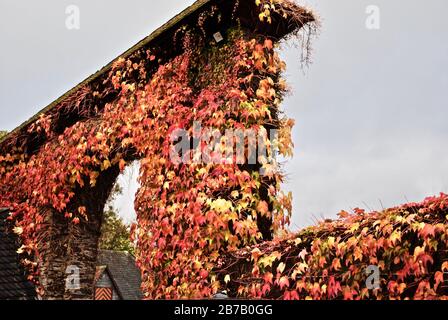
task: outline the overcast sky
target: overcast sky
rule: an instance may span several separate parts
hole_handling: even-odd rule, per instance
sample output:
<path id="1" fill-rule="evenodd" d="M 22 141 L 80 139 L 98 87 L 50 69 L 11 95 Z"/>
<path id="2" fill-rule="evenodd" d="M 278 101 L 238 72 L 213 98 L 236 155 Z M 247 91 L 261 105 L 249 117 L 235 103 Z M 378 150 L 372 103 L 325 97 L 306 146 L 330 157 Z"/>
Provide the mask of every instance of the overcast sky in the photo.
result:
<path id="1" fill-rule="evenodd" d="M 285 43 L 282 55 L 288 65 L 286 77 L 291 86 L 291 94 L 284 103 L 285 114 L 297 120 L 294 131 L 295 157 L 284 166 L 289 178 L 284 189 L 293 191 L 294 200 L 293 228 L 313 224 L 316 218 L 333 217 L 342 209 L 361 207 L 374 210 L 396 205 L 409 201 L 420 201 L 426 196 L 448 191 L 448 71 L 448 22 L 446 15 L 448 4 L 447 0 L 308 0 L 309 4 L 320 14 L 323 26 L 320 35 L 314 42 L 313 64 L 305 70 L 300 69 L 298 50 Z M 118 1 L 104 0 L 38 0 L 0 0 L 0 129 L 11 130 L 154 30 L 194 1 L 170 0 L 159 1 L 137 0 Z M 132 201 L 137 173 L 122 178 L 126 193 L 117 203 L 127 221 L 132 220 Z M 73 4 L 80 8 L 80 30 L 66 29 L 66 7 Z M 370 4 L 380 8 L 380 30 L 366 29 L 366 9 Z"/>

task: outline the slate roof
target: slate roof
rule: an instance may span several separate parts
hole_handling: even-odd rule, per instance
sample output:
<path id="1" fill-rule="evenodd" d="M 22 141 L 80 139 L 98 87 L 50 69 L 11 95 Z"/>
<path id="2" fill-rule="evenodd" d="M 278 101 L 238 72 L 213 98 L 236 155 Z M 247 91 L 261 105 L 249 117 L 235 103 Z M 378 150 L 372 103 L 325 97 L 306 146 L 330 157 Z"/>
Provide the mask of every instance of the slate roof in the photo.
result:
<path id="1" fill-rule="evenodd" d="M 141 281 L 140 272 L 136 265 L 134 256 L 133 256 L 127 252 L 104 250 L 100 250 L 98 255 L 97 262 L 97 266 L 107 266 L 107 270 L 121 299 L 126 300 L 141 300 L 143 296 L 140 289 Z"/>
<path id="2" fill-rule="evenodd" d="M 20 246 L 17 238 L 9 229 L 7 218 L 10 210 L 0 208 L 0 300 L 29 300 L 37 298 L 33 285 L 26 279 L 25 272 L 20 263 L 19 256 L 16 251 Z"/>

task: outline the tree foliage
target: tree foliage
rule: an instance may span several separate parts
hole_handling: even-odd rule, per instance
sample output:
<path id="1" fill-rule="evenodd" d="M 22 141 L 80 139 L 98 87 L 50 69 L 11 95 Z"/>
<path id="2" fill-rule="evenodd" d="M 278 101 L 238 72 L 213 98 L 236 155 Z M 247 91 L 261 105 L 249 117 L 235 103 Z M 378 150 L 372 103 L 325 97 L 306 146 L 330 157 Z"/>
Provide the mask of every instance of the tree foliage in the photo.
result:
<path id="1" fill-rule="evenodd" d="M 126 225 L 123 221 L 117 214 L 116 210 L 111 205 L 104 211 L 104 217 L 103 224 L 101 230 L 101 234 L 99 248 L 106 250 L 122 251 L 126 251 L 133 254 L 134 252 L 134 247 L 130 240 L 130 226 Z"/>
<path id="2" fill-rule="evenodd" d="M 103 221 L 101 229 L 101 235 L 99 244 L 99 248 L 105 250 L 126 251 L 134 255 L 134 246 L 130 240 L 130 226 L 125 224 L 118 214 L 117 209 L 113 206 L 113 202 L 118 195 L 122 194 L 122 190 L 118 183 L 116 183 L 106 207 L 103 218 Z"/>

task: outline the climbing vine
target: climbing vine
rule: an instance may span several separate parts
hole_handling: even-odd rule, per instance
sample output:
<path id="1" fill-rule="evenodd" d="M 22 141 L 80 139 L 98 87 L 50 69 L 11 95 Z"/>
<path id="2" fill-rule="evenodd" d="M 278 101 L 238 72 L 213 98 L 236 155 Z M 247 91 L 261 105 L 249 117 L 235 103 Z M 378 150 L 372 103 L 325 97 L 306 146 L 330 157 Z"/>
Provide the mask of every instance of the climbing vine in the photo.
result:
<path id="1" fill-rule="evenodd" d="M 274 155 L 292 156 L 291 128 L 295 122 L 281 114 L 280 104 L 287 88 L 281 76 L 285 66 L 277 54 L 276 38 L 249 31 L 237 23 L 212 37 L 206 30 L 208 25 L 216 26 L 223 16 L 214 6 L 200 14 L 196 26 L 186 25 L 179 27 L 173 35 L 172 45 L 182 49 L 169 57 L 160 47 L 143 47 L 128 56 L 117 59 L 100 81 L 83 85 L 59 102 L 51 111 L 43 113 L 18 134 L 1 141 L 0 170 L 0 207 L 11 207 L 13 231 L 20 236 L 22 245 L 18 250 L 30 272 L 29 278 L 36 282 L 39 293 L 45 294 L 41 280 L 42 262 L 50 251 L 71 255 L 80 249 L 64 242 L 65 232 L 76 238 L 94 227 L 100 213 L 91 204 L 96 196 L 95 192 L 107 193 L 112 179 L 132 161 L 140 161 L 139 188 L 135 202 L 137 221 L 130 232 L 136 247 L 136 258 L 143 277 L 142 288 L 146 299 L 205 298 L 225 289 L 229 295 L 250 298 L 319 299 L 423 299 L 446 298 L 447 246 L 447 196 L 428 198 L 423 202 L 368 214 L 358 208 L 353 215 L 343 211 L 338 221 L 327 221 L 291 236 L 284 227 L 289 223 L 292 197 L 280 191 L 283 175 Z M 284 34 L 297 32 L 312 15 L 285 0 L 255 0 L 256 18 L 269 25 L 282 18 Z M 366 270 L 375 265 L 381 273 L 380 281 L 372 288 L 365 286 Z M 258 139 L 254 150 L 254 139 L 223 134 L 238 131 L 253 133 Z M 51 234 L 52 223 L 58 223 L 68 230 Z M 186 136 L 189 149 L 179 149 L 175 146 Z M 211 129 L 220 134 L 203 139 L 204 130 Z M 244 147 L 244 153 L 235 153 L 233 147 L 238 143 Z M 61 247 L 47 247 L 53 238 L 64 239 L 50 243 Z M 310 44 L 304 41 L 305 51 Z"/>
<path id="2" fill-rule="evenodd" d="M 226 279 L 228 293 L 233 296 L 278 299 L 328 300 L 339 299 L 353 300 L 368 299 L 448 299 L 447 283 L 448 279 L 448 195 L 442 194 L 437 197 L 430 197 L 419 203 L 411 203 L 379 212 L 368 213 L 357 207 L 352 214 L 342 210 L 337 221 L 328 220 L 282 239 L 257 245 L 232 252 L 221 258 L 218 264 L 217 271 L 220 279 Z"/>
<path id="3" fill-rule="evenodd" d="M 0 157 L 0 205 L 10 207 L 15 225 L 14 231 L 21 237 L 22 246 L 19 250 L 31 272 L 30 277 L 38 284 L 41 246 L 45 239 L 46 208 L 50 208 L 67 219 L 73 225 L 87 225 L 93 216 L 87 207 L 75 201 L 78 190 L 96 187 L 102 175 L 117 167 L 122 171 L 129 161 L 140 160 L 140 186 L 135 203 L 138 222 L 131 231 L 137 245 L 136 257 L 143 276 L 142 288 L 146 298 L 195 298 L 208 297 L 217 292 L 222 285 L 213 270 L 218 259 L 223 253 L 266 240 L 279 233 L 289 220 L 292 196 L 281 193 L 280 187 L 283 177 L 276 161 L 259 161 L 255 164 L 247 164 L 250 152 L 245 153 L 243 163 L 236 161 L 235 155 L 228 156 L 225 136 L 216 142 L 210 156 L 225 155 L 222 162 L 194 161 L 194 155 L 183 154 L 181 162 L 172 161 L 173 141 L 169 138 L 176 129 L 185 129 L 193 139 L 199 134 L 194 129 L 194 123 L 223 132 L 230 129 L 253 130 L 272 157 L 274 148 L 287 157 L 292 154 L 291 129 L 293 121 L 282 116 L 279 106 L 287 87 L 280 76 L 285 66 L 278 56 L 273 41 L 265 36 L 251 34 L 236 27 L 224 32 L 225 41 L 219 43 L 183 26 L 174 40 L 182 39 L 183 52 L 167 62 L 150 49 L 143 49 L 127 58 L 120 58 L 113 65 L 104 83 L 111 83 L 118 97 L 101 108 L 81 105 L 87 96 L 93 101 L 102 94 L 92 86 L 81 87 L 75 96 L 68 97 L 57 110 L 80 109 L 80 120 L 60 131 L 56 130 L 58 118 L 52 113 L 41 115 L 27 130 L 28 135 L 36 134 L 47 139 L 37 153 L 24 152 L 20 147 L 14 147 Z M 271 21 L 268 12 L 278 9 L 272 0 L 267 7 L 256 1 L 263 9 L 261 19 Z M 202 152 L 211 146 L 202 140 L 196 151 Z M 275 137 L 265 134 L 266 129 L 274 129 L 279 132 Z M 242 144 L 249 150 L 251 141 L 245 139 Z"/>

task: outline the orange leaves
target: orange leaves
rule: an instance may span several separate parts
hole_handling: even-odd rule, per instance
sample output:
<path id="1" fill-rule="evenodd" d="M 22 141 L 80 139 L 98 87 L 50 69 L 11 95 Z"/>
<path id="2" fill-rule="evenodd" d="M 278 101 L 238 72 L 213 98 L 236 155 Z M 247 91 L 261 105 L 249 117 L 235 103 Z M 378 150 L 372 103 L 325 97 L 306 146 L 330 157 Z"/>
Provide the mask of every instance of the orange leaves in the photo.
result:
<path id="1" fill-rule="evenodd" d="M 437 290 L 440 284 L 443 283 L 444 283 L 444 276 L 443 272 L 439 271 L 437 271 L 434 276 L 435 283 L 434 285 L 434 289 Z"/>
<path id="2" fill-rule="evenodd" d="M 120 173 L 121 172 L 123 172 L 125 168 L 126 164 L 126 161 L 124 159 L 120 159 L 119 164 Z"/>
<path id="3" fill-rule="evenodd" d="M 256 248 L 251 251 L 253 261 L 256 262 L 258 261 L 258 259 L 262 254 L 259 248 Z"/>
<path id="4" fill-rule="evenodd" d="M 428 238 L 429 237 L 434 237 L 435 235 L 435 228 L 433 225 L 426 223 L 424 223 L 419 233 L 423 238 L 424 239 Z"/>
<path id="5" fill-rule="evenodd" d="M 448 273 L 448 261 L 446 261 L 442 263 L 441 269 L 443 272 L 447 271 Z"/>
<path id="6" fill-rule="evenodd" d="M 91 171 L 89 175 L 90 181 L 90 186 L 93 187 L 96 185 L 97 179 L 99 176 L 99 172 L 93 171 L 92 172 Z M 83 182 L 82 184 L 80 183 L 81 186 L 83 186 Z M 80 182 L 79 180 L 78 183 Z"/>
<path id="7" fill-rule="evenodd" d="M 189 128 L 196 119 L 207 126 L 221 130 L 263 126 L 270 121 L 271 110 L 278 107 L 286 86 L 278 76 L 283 67 L 270 39 L 245 40 L 241 37 L 221 45 L 210 55 L 195 48 L 160 66 L 149 81 L 137 80 L 130 81 L 129 73 L 143 74 L 142 67 L 156 58 L 150 50 L 141 58 L 121 59 L 115 63 L 109 79 L 119 92 L 118 97 L 107 105 L 98 117 L 80 121 L 43 147 L 46 152 L 27 159 L 20 153 L 0 156 L 0 186 L 17 185 L 4 196 L 9 204 L 23 205 L 14 229 L 28 245 L 21 250 L 33 250 L 37 238 L 35 231 L 44 221 L 35 208 L 50 206 L 62 212 L 72 206 L 73 191 L 102 183 L 100 173 L 117 166 L 122 172 L 132 157 L 141 159 L 140 189 L 135 202 L 138 216 L 138 227 L 132 232 L 138 245 L 137 262 L 147 274 L 142 286 L 148 298 L 202 298 L 222 286 L 243 283 L 238 292 L 245 297 L 269 297 L 274 294 L 289 299 L 307 298 L 356 299 L 377 294 L 375 290 L 365 291 L 365 268 L 371 264 L 378 266 L 381 272 L 381 297 L 407 295 L 406 281 L 413 281 L 422 293 L 441 289 L 448 263 L 434 257 L 445 250 L 448 196 L 428 199 L 421 204 L 369 214 L 358 208 L 353 215 L 341 210 L 339 215 L 342 220 L 327 222 L 301 232 L 296 238 L 257 246 L 254 250 L 249 247 L 261 240 L 258 217 L 272 215 L 272 231 L 280 234 L 292 209 L 292 194 L 284 195 L 278 190 L 283 176 L 275 170 L 270 170 L 273 183 L 269 186 L 258 172 L 246 171 L 233 164 L 171 163 L 169 156 L 170 146 L 166 139 L 171 128 Z M 232 273 L 215 276 L 212 271 L 223 254 L 229 250 L 242 254 L 238 249 L 247 253 L 244 257 L 249 277 Z M 291 156 L 293 148 L 291 133 L 294 123 L 293 119 L 279 119 L 278 138 L 267 141 L 277 146 L 282 155 Z M 79 207 L 77 212 L 67 213 L 67 219 L 75 224 L 83 222 L 90 214 L 85 207 Z M 263 20 L 268 21 L 272 7 L 265 7 L 266 1 L 259 1 Z M 51 131 L 51 119 L 40 119 L 40 132 Z M 269 191 L 267 196 L 261 197 L 261 185 Z M 245 285 L 253 279 L 259 286 Z"/>
<path id="8" fill-rule="evenodd" d="M 339 212 L 338 215 L 340 218 L 346 218 L 350 215 L 347 211 L 343 210 Z"/>
<path id="9" fill-rule="evenodd" d="M 389 239 L 394 246 L 397 242 L 401 241 L 401 231 L 397 230 L 395 230 L 391 235 Z"/>
<path id="10" fill-rule="evenodd" d="M 269 50 L 272 50 L 273 48 L 273 44 L 272 40 L 268 39 L 267 38 L 264 42 L 264 47 Z"/>
<path id="11" fill-rule="evenodd" d="M 266 216 L 269 211 L 268 205 L 266 201 L 263 200 L 259 202 L 257 206 L 257 211 L 261 213 L 262 216 Z"/>
<path id="12" fill-rule="evenodd" d="M 268 79 L 264 79 L 260 81 L 259 88 L 256 92 L 257 97 L 261 99 L 263 99 L 267 101 L 271 100 L 275 98 L 276 92 L 274 88 L 273 89 L 274 83 L 271 77 L 266 78 Z"/>
<path id="13" fill-rule="evenodd" d="M 264 281 L 261 290 L 262 297 L 292 299 L 298 296 L 308 299 L 436 299 L 441 298 L 448 269 L 448 263 L 446 255 L 446 225 L 439 222 L 446 216 L 445 211 L 437 211 L 439 207 L 438 203 L 443 202 L 447 195 L 424 202 L 423 210 L 420 203 L 412 205 L 419 208 L 419 212 L 409 205 L 384 211 L 368 214 L 359 209 L 352 215 L 343 215 L 344 219 L 324 223 L 304 230 L 294 237 L 257 247 L 256 254 L 261 275 L 253 275 Z M 376 272 L 366 274 L 366 270 L 375 270 L 372 266 L 378 268 L 379 274 L 376 280 Z M 264 253 L 262 248 L 274 249 L 275 255 Z M 378 283 L 379 287 L 366 287 Z M 272 280 L 277 290 L 272 290 Z M 286 267 L 292 263 L 292 268 Z"/>
<path id="14" fill-rule="evenodd" d="M 86 207 L 84 206 L 80 206 L 79 208 L 78 206 L 78 211 L 81 215 L 85 216 L 86 214 Z"/>
<path id="15" fill-rule="evenodd" d="M 280 290 L 284 290 L 285 287 L 289 287 L 290 283 L 288 277 L 286 276 L 282 276 L 277 282 L 280 288 Z"/>
<path id="16" fill-rule="evenodd" d="M 271 284 L 273 284 L 273 274 L 271 272 L 267 272 L 266 274 L 265 272 L 264 278 L 263 276 L 265 282 Z"/>
<path id="17" fill-rule="evenodd" d="M 225 81 L 215 82 L 214 74 L 199 74 L 197 83 L 207 83 L 207 88 L 199 88 L 198 97 L 189 96 L 189 84 L 185 82 L 192 57 L 185 55 L 161 67 L 145 89 L 144 108 L 134 108 L 140 112 L 151 112 L 151 117 L 158 117 L 158 121 L 133 121 L 137 126 L 144 123 L 141 133 L 145 137 L 139 137 L 135 127 L 121 124 L 130 122 L 125 115 L 122 122 L 116 125 L 118 132 L 130 138 L 129 143 L 133 144 L 141 139 L 145 142 L 141 151 L 146 155 L 142 161 L 141 194 L 136 200 L 140 231 L 138 238 L 140 251 L 147 254 L 137 257 L 147 270 L 152 270 L 159 282 L 147 281 L 143 286 L 149 297 L 202 297 L 207 294 L 213 280 L 210 271 L 223 250 L 236 249 L 256 242 L 261 237 L 257 224 L 258 213 L 265 216 L 269 214 L 270 203 L 265 199 L 258 200 L 261 177 L 228 165 L 204 165 L 200 163 L 189 163 L 173 166 L 169 158 L 169 149 L 163 141 L 170 128 L 187 127 L 195 121 L 202 121 L 202 125 L 219 128 L 245 128 L 247 121 L 255 121 L 254 126 L 262 125 L 269 113 L 269 105 L 261 101 L 277 95 L 273 78 L 268 79 L 267 68 L 279 63 L 272 55 L 273 44 L 269 41 L 260 42 L 255 40 L 247 42 L 239 39 L 236 47 L 228 46 L 218 57 L 226 58 L 225 70 L 219 70 L 226 75 Z M 277 252 L 267 255 L 262 254 L 260 249 L 254 248 L 250 254 L 254 265 L 251 269 L 254 277 L 264 273 L 262 269 L 271 267 L 282 255 Z M 254 81 L 255 77 L 248 74 L 256 71 L 261 82 L 257 97 L 251 89 L 243 90 L 242 83 Z M 257 292 L 270 292 L 273 280 L 272 276 Z M 230 284 L 231 274 L 224 274 L 220 285 Z M 277 216 L 282 216 L 283 204 L 276 204 Z M 238 62 L 227 58 L 231 53 L 238 57 Z M 175 274 L 178 279 L 171 285 L 168 280 Z M 274 187 L 271 196 L 274 200 L 279 188 Z M 237 72 L 248 75 L 241 79 L 236 76 Z M 232 105 L 231 113 L 223 105 Z M 239 292 L 248 292 L 249 289 L 240 288 Z M 191 269 L 191 261 L 197 261 Z M 156 144 L 148 146 L 146 141 Z M 183 106 L 192 104 L 193 108 Z"/>
<path id="18" fill-rule="evenodd" d="M 339 271 L 341 268 L 341 263 L 339 258 L 334 258 L 332 263 L 331 268 L 336 271 Z"/>

